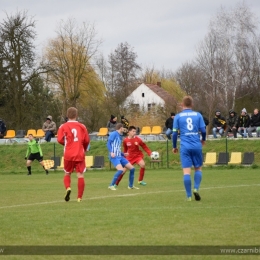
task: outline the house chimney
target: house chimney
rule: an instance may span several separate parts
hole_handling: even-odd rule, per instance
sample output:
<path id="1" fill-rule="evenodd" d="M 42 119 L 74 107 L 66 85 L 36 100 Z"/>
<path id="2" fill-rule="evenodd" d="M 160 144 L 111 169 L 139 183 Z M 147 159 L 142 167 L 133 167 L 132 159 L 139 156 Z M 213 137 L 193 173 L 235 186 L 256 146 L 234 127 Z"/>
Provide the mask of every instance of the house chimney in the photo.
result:
<path id="1" fill-rule="evenodd" d="M 157 82 L 157 86 L 161 87 L 161 82 Z"/>

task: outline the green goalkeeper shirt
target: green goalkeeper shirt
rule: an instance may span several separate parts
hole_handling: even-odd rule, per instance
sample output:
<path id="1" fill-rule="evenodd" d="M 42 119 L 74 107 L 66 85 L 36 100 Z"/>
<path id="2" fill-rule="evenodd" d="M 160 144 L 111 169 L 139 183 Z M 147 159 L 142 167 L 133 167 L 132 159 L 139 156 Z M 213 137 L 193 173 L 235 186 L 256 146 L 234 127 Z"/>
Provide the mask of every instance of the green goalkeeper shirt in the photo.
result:
<path id="1" fill-rule="evenodd" d="M 37 141 L 33 139 L 34 140 L 32 140 L 28 142 L 28 146 L 26 154 L 26 157 L 28 157 L 28 155 L 32 153 L 33 154 L 37 153 L 39 152 L 41 157 L 42 155 L 43 157 L 42 151 L 40 145 Z"/>

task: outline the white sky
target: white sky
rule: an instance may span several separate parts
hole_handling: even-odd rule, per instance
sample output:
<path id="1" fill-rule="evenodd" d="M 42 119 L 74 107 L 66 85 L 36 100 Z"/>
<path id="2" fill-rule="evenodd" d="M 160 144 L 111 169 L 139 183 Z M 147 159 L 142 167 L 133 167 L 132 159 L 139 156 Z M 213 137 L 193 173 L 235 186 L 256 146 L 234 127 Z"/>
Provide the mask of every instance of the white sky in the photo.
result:
<path id="1" fill-rule="evenodd" d="M 40 0 L 0 0 L 0 23 L 6 16 L 5 12 L 10 13 L 27 10 L 29 15 L 34 17 L 36 21 L 36 30 L 38 35 L 37 42 L 37 49 L 40 51 L 48 39 L 55 37 L 55 31 L 57 24 L 61 19 L 65 20 L 72 17 L 79 22 L 85 21 L 95 23 L 95 27 L 98 33 L 98 37 L 102 39 L 103 43 L 100 48 L 100 52 L 107 58 L 108 54 L 112 51 L 122 42 L 128 42 L 134 49 L 138 56 L 137 62 L 143 66 L 153 66 L 157 69 L 163 69 L 176 70 L 185 62 L 193 59 L 198 44 L 204 37 L 208 30 L 208 25 L 210 20 L 222 6 L 229 8 L 234 6 L 241 1 L 233 0 Z M 260 0 L 245 0 L 245 2 L 256 15 L 260 18 Z"/>

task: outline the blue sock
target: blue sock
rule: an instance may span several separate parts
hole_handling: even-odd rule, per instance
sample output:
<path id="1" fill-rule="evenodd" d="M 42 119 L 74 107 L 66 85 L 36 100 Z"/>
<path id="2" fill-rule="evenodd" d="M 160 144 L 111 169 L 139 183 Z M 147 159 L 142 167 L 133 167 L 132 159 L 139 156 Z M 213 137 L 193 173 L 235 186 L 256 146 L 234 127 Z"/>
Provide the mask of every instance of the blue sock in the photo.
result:
<path id="1" fill-rule="evenodd" d="M 134 168 L 130 170 L 129 177 L 129 187 L 133 187 L 134 180 L 134 176 L 135 168 Z"/>
<path id="2" fill-rule="evenodd" d="M 202 172 L 198 170 L 196 172 L 195 170 L 194 179 L 194 189 L 200 190 L 199 189 L 202 178 Z"/>
<path id="3" fill-rule="evenodd" d="M 123 172 L 123 170 L 118 170 L 115 174 L 110 185 L 111 186 L 113 186 L 116 182 L 118 178 Z"/>
<path id="4" fill-rule="evenodd" d="M 189 174 L 184 174 L 183 177 L 184 185 L 186 192 L 186 194 L 188 198 L 191 197 L 192 197 L 191 190 L 191 178 Z"/>

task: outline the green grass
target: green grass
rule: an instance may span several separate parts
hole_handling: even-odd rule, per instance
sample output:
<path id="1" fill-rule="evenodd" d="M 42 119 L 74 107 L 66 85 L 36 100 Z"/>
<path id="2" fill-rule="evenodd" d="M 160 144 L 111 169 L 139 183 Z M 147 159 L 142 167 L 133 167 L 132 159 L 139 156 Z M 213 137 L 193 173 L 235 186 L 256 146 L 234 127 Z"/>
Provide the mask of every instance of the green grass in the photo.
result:
<path id="1" fill-rule="evenodd" d="M 72 192 L 71 201 L 67 203 L 63 200 L 65 190 L 63 186 L 63 174 L 59 172 L 53 172 L 46 176 L 43 171 L 35 171 L 31 177 L 25 174 L 1 174 L 0 189 L 0 211 L 1 215 L 0 238 L 0 245 L 143 245 L 251 245 L 259 245 L 260 216 L 259 197 L 259 170 L 247 168 L 241 169 L 221 169 L 204 169 L 200 193 L 202 197 L 201 201 L 186 202 L 181 170 L 166 169 L 154 170 L 147 169 L 145 180 L 149 184 L 137 190 L 127 190 L 127 176 L 124 177 L 117 191 L 111 191 L 107 189 L 114 172 L 110 171 L 89 171 L 85 174 L 86 188 L 82 203 L 76 203 L 77 187 L 77 181 L 75 173 L 72 177 Z M 88 259 L 252 259 L 257 259 L 253 256 L 202 256 L 89 256 Z M 86 256 L 0 256 L 7 259 L 86 259 Z"/>
<path id="2" fill-rule="evenodd" d="M 1 156 L 0 161 L 1 174 L 11 174 L 9 173 L 20 174 L 26 172 L 25 162 L 24 158 L 26 153 L 27 145 L 25 144 L 15 144 L 13 145 L 0 145 L 0 152 Z M 227 146 L 227 150 L 229 153 L 233 152 L 255 152 L 255 162 L 253 167 L 258 167 L 260 164 L 260 139 L 228 139 Z M 175 155 L 172 152 L 172 147 L 171 142 L 168 142 L 168 166 L 167 163 L 167 142 L 161 141 L 160 142 L 152 141 L 147 143 L 148 147 L 153 151 L 158 151 L 162 157 L 163 163 L 163 168 L 165 168 L 180 169 L 180 161 L 179 154 Z M 107 149 L 105 141 L 91 141 L 91 148 L 87 155 L 104 155 L 105 161 L 105 168 L 110 169 Z M 54 156 L 54 149 L 55 151 L 55 155 L 61 157 L 63 153 L 63 147 L 56 143 L 43 143 L 41 146 L 43 151 L 44 159 L 50 159 L 50 157 Z M 215 140 L 209 140 L 203 148 L 203 152 L 226 152 L 226 138 Z M 35 162 L 32 166 L 39 171 L 41 167 Z M 148 167 L 150 158 L 145 154 L 145 160 Z M 238 168 L 241 166 L 227 166 L 227 168 Z"/>

